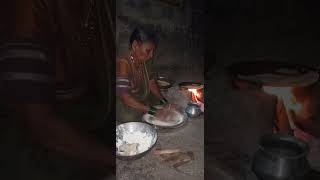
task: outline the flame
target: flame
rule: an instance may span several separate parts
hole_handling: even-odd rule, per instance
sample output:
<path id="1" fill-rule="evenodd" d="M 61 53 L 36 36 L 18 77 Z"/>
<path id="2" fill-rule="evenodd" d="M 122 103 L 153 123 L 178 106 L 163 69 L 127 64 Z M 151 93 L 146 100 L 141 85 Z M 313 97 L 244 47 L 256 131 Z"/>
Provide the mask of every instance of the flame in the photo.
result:
<path id="1" fill-rule="evenodd" d="M 192 92 L 192 100 L 196 100 L 194 101 L 198 102 L 198 98 L 202 97 L 201 96 L 201 94 L 196 90 L 198 89 L 188 89 L 188 91 Z"/>

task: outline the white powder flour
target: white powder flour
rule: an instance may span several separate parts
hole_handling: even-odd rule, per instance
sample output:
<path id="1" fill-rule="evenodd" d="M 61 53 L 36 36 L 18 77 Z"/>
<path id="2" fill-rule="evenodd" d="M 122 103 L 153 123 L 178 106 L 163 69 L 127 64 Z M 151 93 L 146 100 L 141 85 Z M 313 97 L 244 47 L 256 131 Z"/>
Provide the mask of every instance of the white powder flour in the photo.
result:
<path id="1" fill-rule="evenodd" d="M 132 132 L 124 131 L 122 135 L 123 136 L 122 139 L 117 139 L 116 146 L 118 149 L 118 153 L 122 155 L 133 155 L 144 152 L 145 151 L 151 146 L 152 142 L 152 138 L 145 133 L 144 133 L 140 131 Z"/>

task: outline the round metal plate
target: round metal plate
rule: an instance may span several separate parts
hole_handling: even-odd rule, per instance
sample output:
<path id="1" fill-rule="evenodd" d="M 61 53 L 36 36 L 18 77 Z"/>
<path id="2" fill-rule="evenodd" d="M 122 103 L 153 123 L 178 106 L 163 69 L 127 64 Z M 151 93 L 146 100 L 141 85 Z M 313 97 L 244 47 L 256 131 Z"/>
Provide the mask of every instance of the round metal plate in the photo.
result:
<path id="1" fill-rule="evenodd" d="M 154 124 L 150 118 L 152 118 L 152 115 L 146 114 L 143 115 L 142 120 L 144 122 L 148 124 L 153 126 L 153 127 L 161 132 L 167 132 L 171 130 L 176 129 L 183 127 L 187 123 L 188 117 L 186 113 L 182 113 L 181 116 L 181 121 L 178 123 L 171 126 L 163 126 Z"/>
<path id="2" fill-rule="evenodd" d="M 175 82 L 172 80 L 168 79 L 168 78 L 163 76 L 159 76 L 157 80 L 158 84 L 160 89 L 167 89 L 171 87 L 172 87 Z"/>

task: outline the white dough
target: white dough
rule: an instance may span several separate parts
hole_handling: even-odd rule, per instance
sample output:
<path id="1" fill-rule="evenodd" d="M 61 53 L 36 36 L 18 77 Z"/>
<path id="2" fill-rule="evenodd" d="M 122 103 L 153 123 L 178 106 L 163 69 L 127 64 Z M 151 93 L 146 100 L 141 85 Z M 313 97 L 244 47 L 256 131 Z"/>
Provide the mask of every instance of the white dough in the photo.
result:
<path id="1" fill-rule="evenodd" d="M 145 133 L 139 131 L 133 132 L 124 131 L 122 139 L 117 139 L 116 146 L 118 148 L 118 152 L 119 154 L 127 156 L 134 155 L 147 151 L 150 147 L 152 142 L 152 138 L 151 138 Z"/>

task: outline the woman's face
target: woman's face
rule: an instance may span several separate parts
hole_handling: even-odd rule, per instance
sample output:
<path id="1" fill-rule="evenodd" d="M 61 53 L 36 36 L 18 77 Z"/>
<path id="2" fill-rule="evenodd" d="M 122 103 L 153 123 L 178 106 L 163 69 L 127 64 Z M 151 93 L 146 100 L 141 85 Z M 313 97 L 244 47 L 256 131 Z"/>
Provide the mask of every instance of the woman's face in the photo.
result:
<path id="1" fill-rule="evenodd" d="M 132 48 L 134 52 L 135 57 L 140 60 L 140 61 L 145 62 L 152 58 L 154 55 L 156 47 L 154 43 L 152 42 L 146 42 L 140 43 L 136 41 L 134 41 L 132 46 L 133 46 Z"/>

